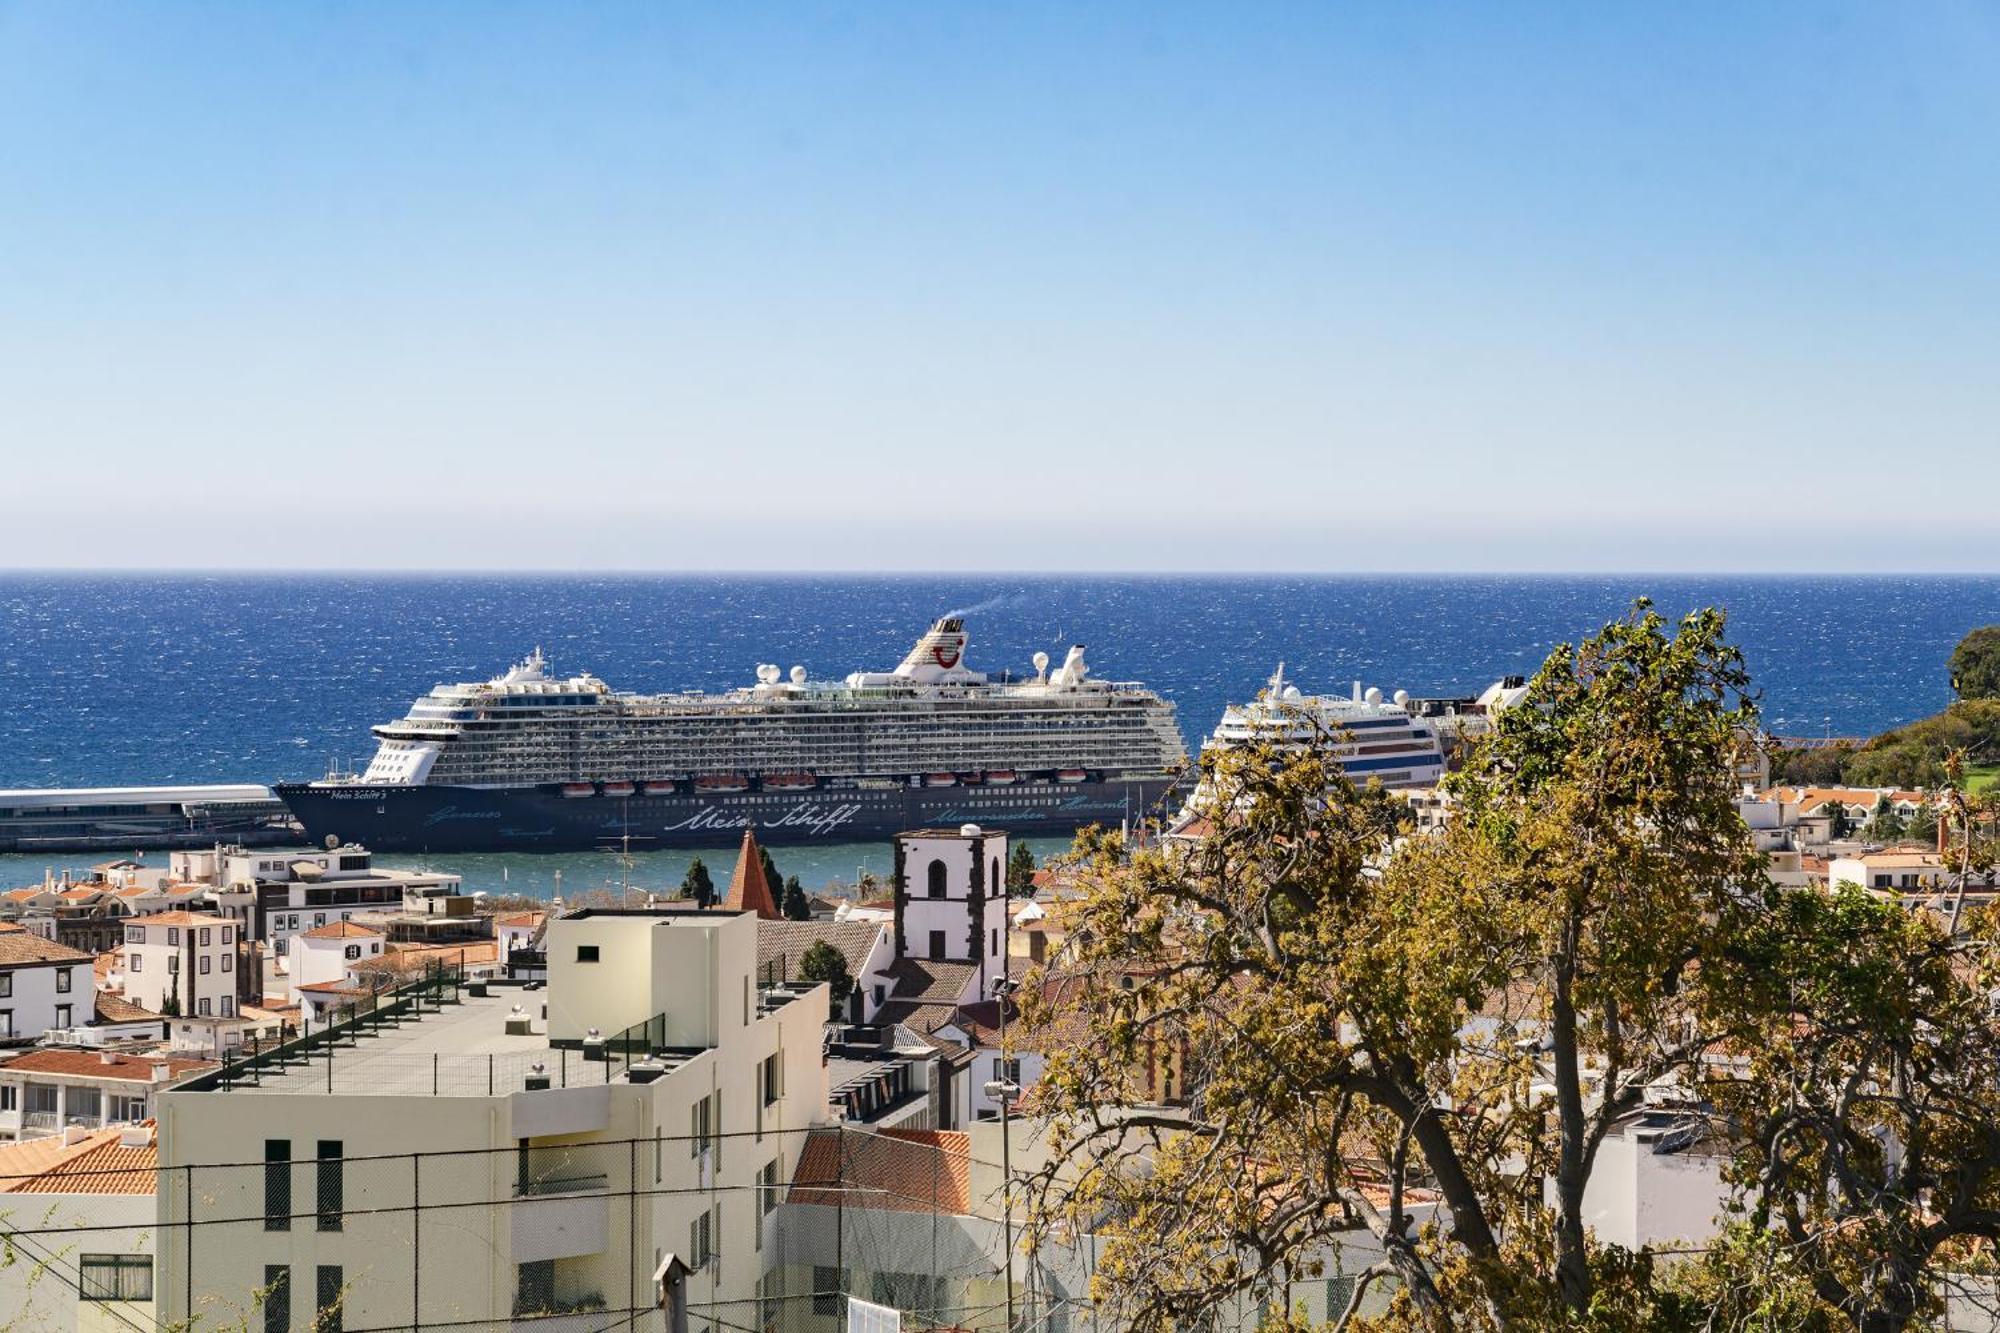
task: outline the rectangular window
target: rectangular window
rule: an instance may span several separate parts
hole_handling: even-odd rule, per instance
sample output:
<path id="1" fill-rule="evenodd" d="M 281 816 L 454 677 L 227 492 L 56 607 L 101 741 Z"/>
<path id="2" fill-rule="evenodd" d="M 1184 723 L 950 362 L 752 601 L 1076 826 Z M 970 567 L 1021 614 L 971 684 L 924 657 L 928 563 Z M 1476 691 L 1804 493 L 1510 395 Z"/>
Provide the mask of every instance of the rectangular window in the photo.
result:
<path id="1" fill-rule="evenodd" d="M 72 969 L 64 968 L 58 970 L 56 974 L 56 993 L 70 993 L 72 989 L 72 982 L 73 976 Z"/>
<path id="2" fill-rule="evenodd" d="M 290 1333 L 290 1316 L 289 1267 L 282 1265 L 266 1265 L 264 1272 L 263 1305 L 263 1321 L 264 1333 Z"/>
<path id="3" fill-rule="evenodd" d="M 777 1207 L 779 1200 L 779 1179 L 780 1161 L 774 1158 L 771 1162 L 767 1163 L 760 1173 L 761 1214 L 768 1214 Z"/>
<path id="4" fill-rule="evenodd" d="M 9 1084 L 0 1086 L 0 1111 L 15 1111 L 18 1106 L 18 1085 Z"/>
<path id="5" fill-rule="evenodd" d="M 578 945 L 576 951 L 576 963 L 595 963 L 599 961 L 600 947 L 596 945 Z"/>
<path id="6" fill-rule="evenodd" d="M 813 1269 L 812 1312 L 816 1315 L 838 1316 L 843 1313 L 842 1295 L 845 1283 L 845 1269 L 816 1265 Z"/>
<path id="7" fill-rule="evenodd" d="M 341 1333 L 342 1326 L 343 1282 L 343 1269 L 336 1265 L 318 1265 L 316 1275 L 316 1315 L 314 1327 L 317 1333 Z"/>
<path id="8" fill-rule="evenodd" d="M 211 1001 L 209 997 L 200 997 L 197 1002 L 197 1016 L 204 1017 L 211 1016 Z"/>
<path id="9" fill-rule="evenodd" d="M 946 947 L 945 943 L 946 935 L 944 931 L 930 931 L 929 936 L 929 958 L 934 961 L 944 960 Z"/>
<path id="10" fill-rule="evenodd" d="M 319 1140 L 316 1152 L 318 1231 L 338 1231 L 342 1229 L 342 1211 L 344 1207 L 344 1170 L 342 1141 Z"/>
<path id="11" fill-rule="evenodd" d="M 266 1231 L 284 1231 L 290 1229 L 291 1197 L 291 1169 L 290 1164 L 291 1146 L 289 1140 L 268 1139 L 265 1145 L 264 1210 Z"/>
<path id="12" fill-rule="evenodd" d="M 221 943 L 224 945 L 229 945 L 233 943 L 233 927 L 229 926 L 224 926 L 221 931 Z"/>
<path id="13" fill-rule="evenodd" d="M 211 959 L 209 955 L 205 954 L 199 956 L 198 963 L 198 971 L 200 975 L 208 975 L 211 970 Z"/>
<path id="14" fill-rule="evenodd" d="M 128 959 L 128 970 L 136 974 L 142 970 L 142 955 L 133 952 Z"/>
<path id="15" fill-rule="evenodd" d="M 233 972 L 233 954 L 224 954 L 221 958 L 221 971 L 225 973 Z"/>
<path id="16" fill-rule="evenodd" d="M 150 1302 L 153 1298 L 153 1261 L 149 1255 L 83 1254 L 78 1257 L 79 1295 L 83 1301 L 121 1301 Z"/>
<path id="17" fill-rule="evenodd" d="M 517 1266 L 516 1314 L 536 1314 L 550 1312 L 555 1304 L 555 1276 L 553 1260 L 526 1261 Z"/>
<path id="18" fill-rule="evenodd" d="M 233 996 L 225 995 L 219 998 L 219 1011 L 221 1016 L 230 1017 L 235 1016 L 235 1000 Z"/>
<path id="19" fill-rule="evenodd" d="M 73 1006 L 66 1004 L 56 1006 L 55 1013 L 55 1027 L 67 1029 L 73 1024 Z"/>
<path id="20" fill-rule="evenodd" d="M 782 1066 L 780 1053 L 773 1053 L 762 1062 L 762 1076 L 761 1080 L 763 1092 L 762 1103 L 766 1107 L 776 1104 L 782 1093 Z"/>
<path id="21" fill-rule="evenodd" d="M 203 946 L 208 946 L 211 942 L 211 927 L 200 927 L 198 933 L 198 945 Z"/>
<path id="22" fill-rule="evenodd" d="M 13 991 L 13 974 L 9 971 L 0 973 L 0 998 L 11 998 Z"/>
<path id="23" fill-rule="evenodd" d="M 146 1119 L 147 1109 L 147 1099 L 144 1095 L 139 1096 L 112 1094 L 108 1100 L 109 1113 L 107 1119 L 114 1123 L 137 1123 Z"/>
<path id="24" fill-rule="evenodd" d="M 170 946 L 178 946 L 180 941 L 178 928 L 169 927 L 167 931 L 167 944 Z"/>

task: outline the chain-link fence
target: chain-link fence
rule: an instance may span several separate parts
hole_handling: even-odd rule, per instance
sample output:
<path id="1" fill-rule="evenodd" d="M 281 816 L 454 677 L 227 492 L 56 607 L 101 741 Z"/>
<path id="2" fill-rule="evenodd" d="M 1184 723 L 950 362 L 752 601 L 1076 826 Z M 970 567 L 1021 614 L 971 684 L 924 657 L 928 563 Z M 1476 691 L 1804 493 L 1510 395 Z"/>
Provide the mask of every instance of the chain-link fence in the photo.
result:
<path id="1" fill-rule="evenodd" d="M 1001 1202 L 1002 1169 L 982 1151 L 998 1138 L 930 1131 L 832 1129 L 525 1143 L 512 1149 L 352 1156 L 335 1140 L 287 1140 L 288 1149 L 230 1161 L 162 1166 L 155 1174 L 156 1225 L 141 1232 L 72 1208 L 61 1227 L 35 1226 L 36 1214 L 5 1208 L 10 1243 L 28 1255 L 53 1254 L 41 1280 L 151 1295 L 151 1301 L 92 1299 L 96 1328 L 288 1330 L 364 1333 L 393 1329 L 666 1330 L 654 1278 L 669 1254 L 683 1263 L 690 1328 L 718 1333 L 840 1333 L 850 1295 L 903 1311 L 905 1328 L 949 1328 L 1032 1333 L 1109 1333 L 1118 1321 L 1088 1300 L 1097 1242 L 1027 1254 Z M 1256 1327 L 1269 1300 L 1318 1319 L 1340 1312 L 1348 1289 L 1337 1274 L 1247 1296 L 1214 1324 L 1215 1333 Z M 81 1199 L 100 1184 L 82 1169 L 66 1184 Z M 143 1284 L 133 1259 L 151 1256 Z"/>

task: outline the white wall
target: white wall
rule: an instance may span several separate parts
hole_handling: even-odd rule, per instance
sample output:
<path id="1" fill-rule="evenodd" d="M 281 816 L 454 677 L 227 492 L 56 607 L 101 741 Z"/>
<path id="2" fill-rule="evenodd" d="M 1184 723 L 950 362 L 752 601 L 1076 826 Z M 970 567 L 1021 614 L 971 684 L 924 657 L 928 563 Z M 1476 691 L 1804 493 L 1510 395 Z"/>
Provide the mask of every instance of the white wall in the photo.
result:
<path id="1" fill-rule="evenodd" d="M 50 1028 L 85 1025 L 94 1019 L 94 981 L 90 959 L 73 962 L 20 964 L 0 968 L 0 975 L 8 978 L 11 995 L 0 997 L 0 1012 L 8 1012 L 11 1037 L 35 1039 Z M 69 989 L 66 993 L 58 989 L 66 975 Z M 63 1006 L 69 1006 L 66 1022 L 61 1012 Z"/>

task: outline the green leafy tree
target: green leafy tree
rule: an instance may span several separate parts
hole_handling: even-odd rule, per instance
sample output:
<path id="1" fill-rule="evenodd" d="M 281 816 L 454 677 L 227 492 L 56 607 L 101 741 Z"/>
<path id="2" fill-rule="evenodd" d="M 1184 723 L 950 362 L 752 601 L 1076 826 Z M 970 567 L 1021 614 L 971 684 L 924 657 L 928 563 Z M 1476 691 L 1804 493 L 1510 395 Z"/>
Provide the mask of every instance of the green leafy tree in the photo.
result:
<path id="1" fill-rule="evenodd" d="M 1069 940 L 1063 987 L 1028 987 L 1024 1018 L 1032 1031 L 1063 1025 L 1038 1088 L 1040 1109 L 1052 1118 L 1050 1158 L 1031 1178 L 1031 1238 L 1092 1230 L 1103 1240 L 1096 1284 L 1141 1331 L 1189 1326 L 1281 1274 L 1305 1271 L 1345 1230 L 1367 1227 L 1386 1256 L 1359 1284 L 1393 1275 L 1400 1287 L 1391 1316 L 1412 1328 L 1628 1327 L 1660 1322 L 1651 1263 L 1591 1238 L 1582 1203 L 1601 1142 L 1654 1088 L 1694 1075 L 1741 1025 L 1727 946 L 1766 899 L 1761 864 L 1735 806 L 1737 737 L 1755 722 L 1740 658 L 1713 610 L 1670 626 L 1645 603 L 1579 645 L 1559 647 L 1451 783 L 1458 815 L 1441 833 L 1389 843 L 1397 812 L 1385 792 L 1355 788 L 1340 775 L 1333 742 L 1208 754 L 1202 762 L 1216 833 L 1185 854 L 1080 840 L 1079 898 L 1062 909 Z M 1158 1052 L 1175 1052 L 1187 1104 L 1156 1113 L 1151 1072 Z M 1410 1200 L 1415 1189 L 1435 1191 L 1450 1225 L 1418 1225 Z"/>
<path id="2" fill-rule="evenodd" d="M 1938 836 L 1939 820 L 1935 807 L 1926 802 L 1911 815 L 1905 826 L 1905 836 L 1912 841 L 1928 845 L 1935 843 Z"/>
<path id="3" fill-rule="evenodd" d="M 699 907 L 705 908 L 713 905 L 717 899 L 715 887 L 709 871 L 700 857 L 696 856 L 692 860 L 682 882 L 680 897 L 693 900 Z"/>
<path id="4" fill-rule="evenodd" d="M 1950 683 L 1961 699 L 1971 700 L 2000 698 L 2000 625 L 1990 625 L 1970 631 L 1959 643 L 1949 659 Z"/>
<path id="5" fill-rule="evenodd" d="M 1034 877 L 1037 868 L 1034 855 L 1024 842 L 1016 842 L 1010 855 L 1006 871 L 1007 893 L 1012 896 L 1031 897 L 1034 892 Z"/>
<path id="6" fill-rule="evenodd" d="M 786 881 L 781 906 L 781 910 L 786 919 L 797 921 L 811 920 L 812 914 L 811 904 L 798 876 L 792 876 Z"/>
<path id="7" fill-rule="evenodd" d="M 1853 822 L 1851 814 L 1845 803 L 1839 800 L 1828 800 L 1819 808 L 1828 816 L 1829 838 L 1836 840 L 1846 838 L 1853 830 Z"/>
<path id="8" fill-rule="evenodd" d="M 1894 807 L 1887 792 L 1878 795 L 1867 824 L 1871 836 L 1886 841 L 1901 837 L 1904 831 L 1903 820 Z"/>
<path id="9" fill-rule="evenodd" d="M 763 845 L 759 843 L 758 848 L 761 868 L 766 882 L 774 896 L 781 895 L 786 881 L 778 870 L 769 852 Z"/>
<path id="10" fill-rule="evenodd" d="M 854 986 L 846 959 L 839 949 L 826 940 L 818 940 L 808 947 L 800 959 L 798 967 L 799 976 L 806 981 L 829 983 L 831 1005 L 836 1007 L 843 1003 Z"/>

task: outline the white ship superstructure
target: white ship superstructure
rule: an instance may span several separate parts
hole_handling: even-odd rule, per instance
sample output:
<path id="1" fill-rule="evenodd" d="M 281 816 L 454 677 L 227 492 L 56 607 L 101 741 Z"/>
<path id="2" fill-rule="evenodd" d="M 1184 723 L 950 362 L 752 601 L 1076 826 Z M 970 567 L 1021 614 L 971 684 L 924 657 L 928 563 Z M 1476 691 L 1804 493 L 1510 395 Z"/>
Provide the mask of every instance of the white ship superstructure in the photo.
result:
<path id="1" fill-rule="evenodd" d="M 1141 684 L 1095 679 L 1079 645 L 1057 667 L 1037 652 L 1032 675 L 991 677 L 966 666 L 967 633 L 960 617 L 934 623 L 896 668 L 815 681 L 803 666 L 758 665 L 753 684 L 713 694 L 700 691 L 647 695 L 618 692 L 593 675 L 556 676 L 539 650 L 490 681 L 437 685 L 398 721 L 373 728 L 380 747 L 362 775 L 279 787 L 310 831 L 323 827 L 382 846 L 451 846 L 439 825 L 482 816 L 521 830 L 513 842 L 482 836 L 477 845 L 531 845 L 537 819 L 561 824 L 555 843 L 647 836 L 646 824 L 675 835 L 690 818 L 708 829 L 824 824 L 829 803 L 871 793 L 958 788 L 950 809 L 978 807 L 986 821 L 1055 829 L 1082 814 L 1116 823 L 1120 809 L 1136 816 L 1165 789 L 1186 758 L 1171 704 Z M 359 806 L 370 792 L 516 793 L 535 805 L 464 801 L 422 810 L 422 828 L 411 828 L 385 798 L 372 831 Z M 541 801 L 600 805 L 620 801 L 619 819 L 541 809 Z M 674 798 L 730 798 L 690 814 Z M 883 819 L 935 813 L 905 801 L 906 809 Z M 871 824 L 877 814 L 863 812 L 847 822 Z M 782 816 L 757 809 L 783 804 Z"/>
<path id="2" fill-rule="evenodd" d="M 649 696 L 617 693 L 591 674 L 554 678 L 539 650 L 505 674 L 483 683 L 437 686 L 400 721 L 374 729 L 382 744 L 360 782 L 399 785 L 523 786 L 549 783 L 690 782 L 706 777 L 825 782 L 868 777 L 902 780 L 930 775 L 1086 771 L 1092 775 L 1161 775 L 1178 765 L 1184 754 L 1170 705 L 1142 685 L 1092 679 L 1080 645 L 1053 672 L 1039 653 L 1034 678 L 997 683 L 963 665 L 967 636 L 960 620 L 937 621 L 893 672 L 856 672 L 837 682 L 811 681 L 804 667 L 759 666 L 754 685 L 713 695 L 693 692 Z"/>
<path id="3" fill-rule="evenodd" d="M 1435 720 L 1412 712 L 1408 695 L 1400 690 L 1386 701 L 1378 688 L 1363 689 L 1357 681 L 1350 696 L 1307 695 L 1285 681 L 1281 662 L 1264 692 L 1250 703 L 1228 706 L 1203 750 L 1237 748 L 1258 744 L 1300 746 L 1316 743 L 1356 784 L 1373 780 L 1392 790 L 1434 787 L 1445 772 L 1445 761 Z"/>

